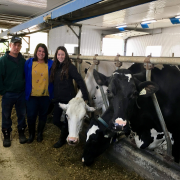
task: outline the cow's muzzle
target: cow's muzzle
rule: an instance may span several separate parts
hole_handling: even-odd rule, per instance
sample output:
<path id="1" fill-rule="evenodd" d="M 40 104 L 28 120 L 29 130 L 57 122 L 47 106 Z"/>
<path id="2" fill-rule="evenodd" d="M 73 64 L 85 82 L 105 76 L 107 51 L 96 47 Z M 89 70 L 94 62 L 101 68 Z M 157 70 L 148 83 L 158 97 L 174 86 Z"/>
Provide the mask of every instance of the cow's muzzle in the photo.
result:
<path id="1" fill-rule="evenodd" d="M 128 134 L 130 130 L 129 125 L 128 124 L 124 126 L 122 125 L 117 124 L 119 123 L 113 123 L 111 129 L 113 130 L 111 131 L 120 132 L 125 132 L 123 133 Z"/>
<path id="2" fill-rule="evenodd" d="M 79 139 L 74 137 L 68 137 L 67 140 L 68 144 L 74 146 L 78 144 L 79 143 Z"/>

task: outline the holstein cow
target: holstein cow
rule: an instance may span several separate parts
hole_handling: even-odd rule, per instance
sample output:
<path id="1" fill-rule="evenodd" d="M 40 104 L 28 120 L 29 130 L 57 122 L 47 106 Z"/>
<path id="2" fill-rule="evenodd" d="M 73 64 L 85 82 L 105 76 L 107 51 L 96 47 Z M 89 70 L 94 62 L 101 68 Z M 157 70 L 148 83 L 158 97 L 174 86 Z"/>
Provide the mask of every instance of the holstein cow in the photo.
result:
<path id="1" fill-rule="evenodd" d="M 87 111 L 91 112 L 95 111 L 95 108 L 91 107 L 90 107 L 85 103 L 83 99 L 79 97 L 74 97 L 76 98 L 71 99 L 68 104 L 64 104 L 60 103 L 59 104 L 62 109 L 66 111 L 66 117 L 68 121 L 68 124 L 69 134 L 67 138 L 67 141 L 69 145 L 74 145 L 78 143 L 79 139 L 79 132 L 82 125 L 83 119 L 85 119 L 87 115 Z"/>
<path id="2" fill-rule="evenodd" d="M 69 120 L 68 118 L 69 134 L 68 139 L 67 139 L 69 144 L 73 144 L 74 145 L 78 143 L 79 141 L 79 124 L 82 124 L 82 118 L 80 118 L 81 115 L 77 116 L 76 114 L 80 113 L 76 110 L 76 109 L 79 103 L 79 102 L 74 102 L 79 99 L 77 98 L 80 97 L 81 99 L 82 95 L 81 91 L 79 91 L 76 96 L 77 97 L 73 99 L 73 103 L 68 102 L 70 103 L 67 105 L 61 105 L 60 103 L 60 107 L 65 110 L 66 110 L 66 115 L 67 113 Z M 102 112 L 106 111 L 105 110 L 105 106 L 104 106 L 100 91 L 98 86 L 94 79 L 93 73 L 94 65 L 95 67 L 94 63 L 88 70 L 86 75 L 85 77 L 85 81 L 89 94 L 90 100 L 92 97 L 93 103 L 94 101 L 93 106 L 95 106 L 97 110 L 98 109 L 102 108 Z M 109 76 L 113 73 L 116 68 L 114 62 L 104 62 L 102 61 L 98 66 L 98 71 L 105 74 Z M 121 67 L 125 68 L 129 67 L 132 63 L 126 63 Z M 106 94 L 107 87 L 103 86 L 104 91 Z M 80 108 L 84 109 L 86 107 L 80 106 L 79 109 L 80 112 Z M 95 109 L 93 108 L 89 111 L 94 111 Z M 84 113 L 82 114 L 82 117 L 84 117 Z M 84 112 L 86 112 L 83 110 L 81 111 Z M 77 120 L 72 120 L 72 119 L 76 119 Z"/>
<path id="3" fill-rule="evenodd" d="M 105 105 L 103 104 L 103 100 L 101 96 L 101 92 L 100 91 L 99 86 L 96 82 L 93 75 L 93 70 L 95 67 L 94 63 L 93 65 L 91 65 L 87 72 L 87 73 L 84 80 L 88 91 L 89 93 L 90 100 L 93 102 L 93 106 L 97 107 L 97 109 L 101 109 L 102 107 L 102 113 L 104 113 L 106 109 L 105 110 Z M 99 72 L 106 75 L 106 76 L 110 76 L 116 69 L 114 62 L 109 62 L 101 61 L 99 65 L 98 66 L 98 72 Z M 123 63 L 122 67 L 120 67 L 125 69 L 128 68 L 133 64 L 131 63 Z M 76 96 L 77 97 L 82 97 L 82 93 L 79 90 Z M 107 86 L 103 86 L 103 89 L 106 95 Z M 107 102 L 109 101 L 106 98 Z"/>
<path id="4" fill-rule="evenodd" d="M 86 165 L 88 166 L 92 164 L 96 158 L 104 152 L 109 147 L 112 142 L 116 141 L 118 137 L 118 133 L 116 132 L 111 131 L 111 130 L 109 127 L 109 121 L 112 119 L 114 111 L 112 106 L 109 106 L 108 108 L 102 116 L 97 119 L 93 118 L 90 123 L 87 133 L 86 143 L 85 144 L 82 158 L 82 162 Z M 127 126 L 126 125 L 124 130 L 122 130 L 126 133 L 129 133 L 129 129 L 128 128 L 126 129 Z"/>
<path id="5" fill-rule="evenodd" d="M 152 70 L 152 74 L 151 76 L 152 82 L 149 81 L 141 82 L 141 80 L 145 80 L 145 70 L 140 74 L 132 74 L 131 70 L 123 69 L 117 70 L 109 77 L 95 71 L 94 70 L 94 75 L 96 82 L 100 85 L 105 85 L 109 88 L 107 89 L 108 94 L 110 106 L 112 106 L 114 110 L 113 116 L 109 123 L 111 130 L 116 132 L 121 131 L 129 124 L 132 131 L 135 132 L 135 141 L 138 147 L 143 149 L 148 148 L 152 149 L 156 147 L 162 143 L 165 139 L 157 114 L 155 110 L 154 105 L 150 96 L 156 92 L 157 99 L 159 103 L 167 128 L 174 141 L 172 148 L 172 154 L 174 158 L 175 162 L 179 162 L 180 154 L 180 110 L 179 112 L 180 104 L 180 80 L 180 71 L 175 67 L 164 65 L 162 69 L 155 68 Z"/>

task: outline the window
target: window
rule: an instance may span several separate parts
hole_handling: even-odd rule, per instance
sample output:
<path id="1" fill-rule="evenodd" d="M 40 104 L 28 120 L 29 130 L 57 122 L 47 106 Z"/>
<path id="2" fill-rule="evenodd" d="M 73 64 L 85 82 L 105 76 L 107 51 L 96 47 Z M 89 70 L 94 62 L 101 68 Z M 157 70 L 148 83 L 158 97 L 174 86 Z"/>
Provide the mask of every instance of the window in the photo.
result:
<path id="1" fill-rule="evenodd" d="M 156 57 L 160 57 L 161 53 L 161 48 L 163 47 L 159 46 L 147 46 L 146 49 L 146 56 L 150 55 Z"/>
<path id="2" fill-rule="evenodd" d="M 64 45 L 67 50 L 68 54 L 72 54 L 77 53 L 75 51 L 75 47 L 78 47 L 78 44 L 64 44 Z"/>
<path id="3" fill-rule="evenodd" d="M 103 55 L 112 56 L 116 56 L 118 54 L 123 55 L 123 41 L 122 39 L 110 38 L 103 38 L 102 53 Z"/>

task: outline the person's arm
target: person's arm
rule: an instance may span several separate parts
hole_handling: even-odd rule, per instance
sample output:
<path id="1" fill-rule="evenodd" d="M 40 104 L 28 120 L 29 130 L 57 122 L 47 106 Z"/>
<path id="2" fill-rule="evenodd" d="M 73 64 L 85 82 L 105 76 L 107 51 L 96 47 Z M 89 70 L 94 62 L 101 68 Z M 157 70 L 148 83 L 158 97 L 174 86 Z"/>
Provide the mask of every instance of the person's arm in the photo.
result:
<path id="1" fill-rule="evenodd" d="M 5 74 L 5 69 L 4 64 L 2 59 L 0 59 L 0 95 L 2 95 L 3 96 L 6 92 L 6 90 L 4 86 L 4 74 L 5 76 L 4 72 Z"/>
<path id="2" fill-rule="evenodd" d="M 84 81 L 81 76 L 78 72 L 76 67 L 74 65 L 70 65 L 69 72 L 70 76 L 74 79 L 80 88 L 83 96 L 84 101 L 87 102 L 88 102 L 88 98 L 89 100 L 88 96 L 88 92 L 85 84 Z"/>

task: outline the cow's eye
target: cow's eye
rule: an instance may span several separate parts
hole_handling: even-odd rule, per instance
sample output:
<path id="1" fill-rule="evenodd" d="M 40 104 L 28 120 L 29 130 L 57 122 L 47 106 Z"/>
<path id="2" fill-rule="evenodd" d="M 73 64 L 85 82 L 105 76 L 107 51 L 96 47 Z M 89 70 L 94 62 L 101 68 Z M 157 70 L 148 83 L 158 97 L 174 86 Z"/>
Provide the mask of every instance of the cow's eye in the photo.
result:
<path id="1" fill-rule="evenodd" d="M 65 116 L 68 120 L 68 115 L 66 114 L 65 115 Z"/>
<path id="2" fill-rule="evenodd" d="M 110 94 L 110 90 L 108 88 L 107 90 L 107 94 Z"/>

